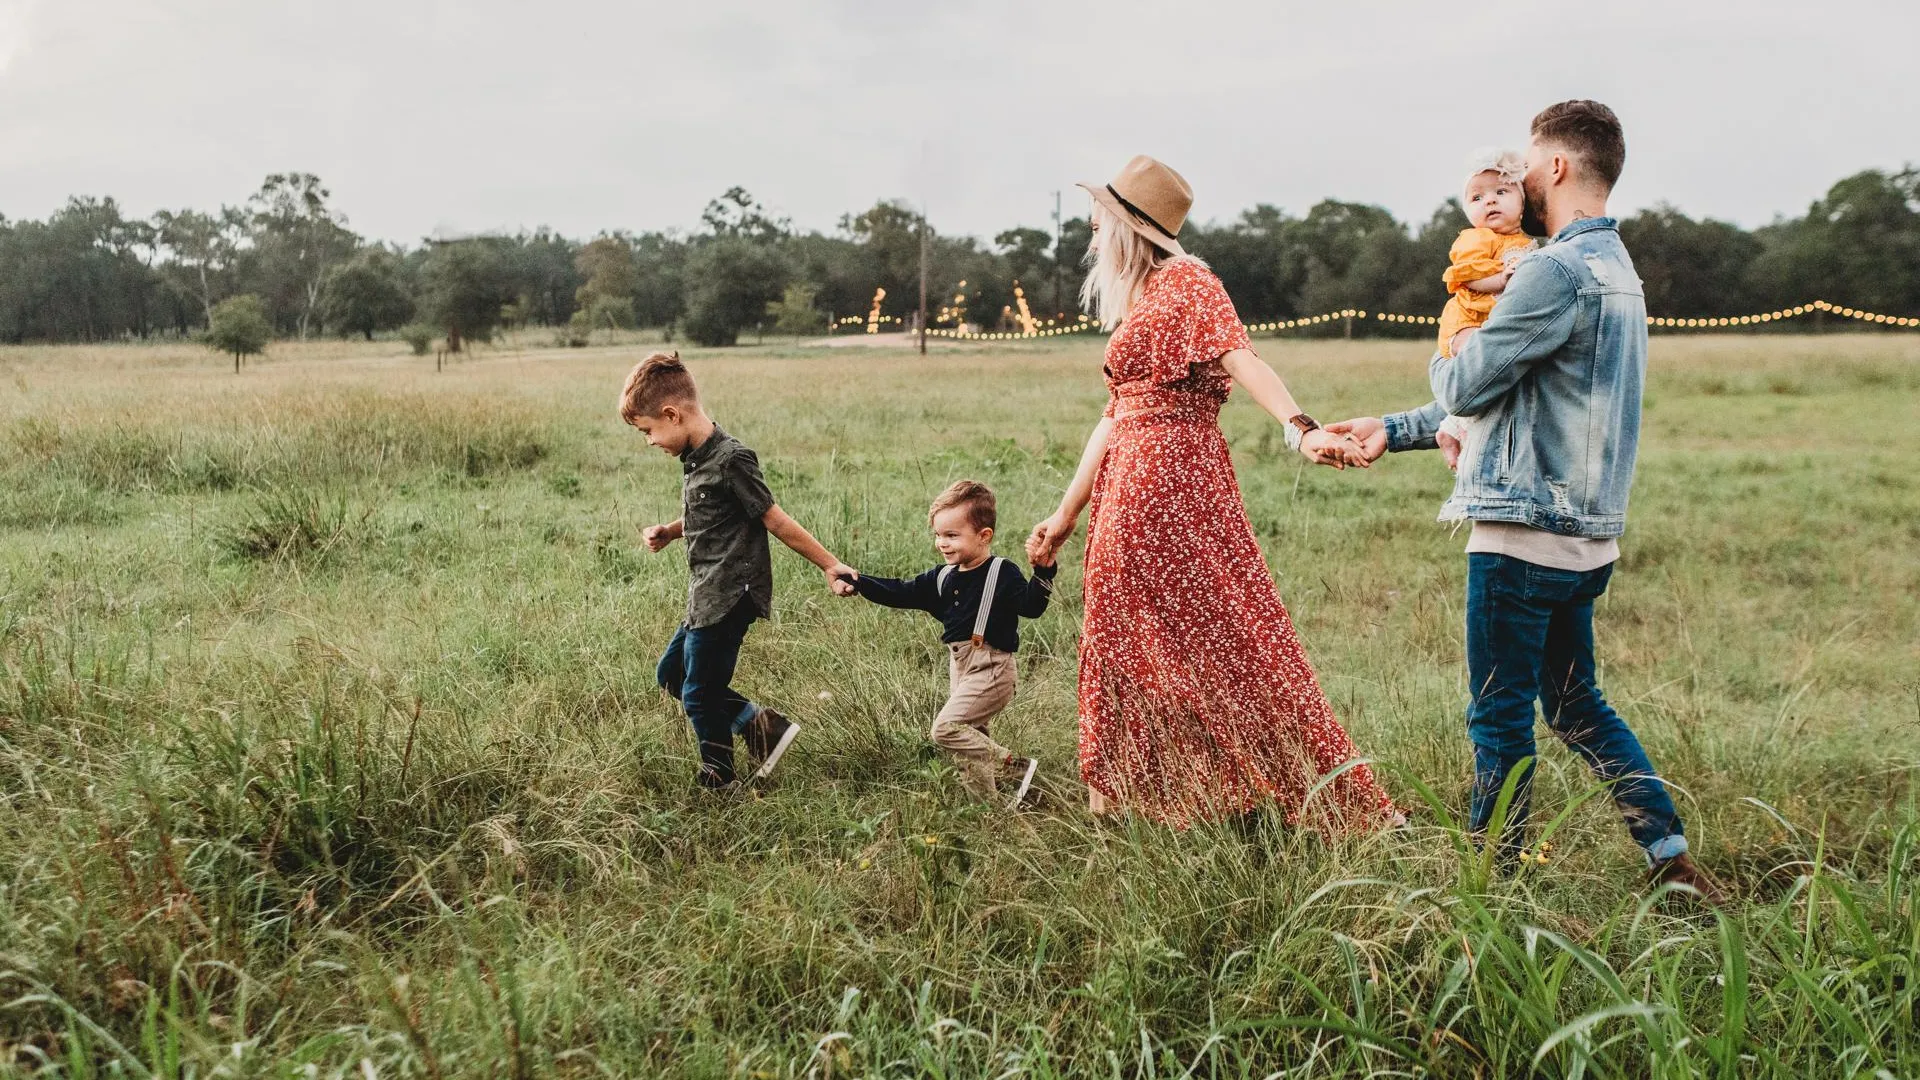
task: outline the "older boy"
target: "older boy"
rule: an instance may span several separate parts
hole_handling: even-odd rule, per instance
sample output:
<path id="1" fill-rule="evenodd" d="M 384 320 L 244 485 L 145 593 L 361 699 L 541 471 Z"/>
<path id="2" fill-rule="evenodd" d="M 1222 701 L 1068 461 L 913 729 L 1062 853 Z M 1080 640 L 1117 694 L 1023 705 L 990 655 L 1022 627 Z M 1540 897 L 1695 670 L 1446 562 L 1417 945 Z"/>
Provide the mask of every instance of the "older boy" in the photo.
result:
<path id="1" fill-rule="evenodd" d="M 675 352 L 648 356 L 627 377 L 618 406 L 622 419 L 645 435 L 649 444 L 680 458 L 683 468 L 683 517 L 671 523 L 647 527 L 641 532 L 650 551 L 658 552 L 677 539 L 686 539 L 690 574 L 687 616 L 659 661 L 658 684 L 680 701 L 700 742 L 699 786 L 721 790 L 735 785 L 733 736 L 742 734 L 758 780 L 769 775 L 800 729 L 776 710 L 752 702 L 730 686 L 744 638 L 754 620 L 770 616 L 773 592 L 768 532 L 821 569 L 836 594 L 851 595 L 857 573 L 840 562 L 774 502 L 753 452 L 722 429 L 704 411 L 694 379 Z"/>

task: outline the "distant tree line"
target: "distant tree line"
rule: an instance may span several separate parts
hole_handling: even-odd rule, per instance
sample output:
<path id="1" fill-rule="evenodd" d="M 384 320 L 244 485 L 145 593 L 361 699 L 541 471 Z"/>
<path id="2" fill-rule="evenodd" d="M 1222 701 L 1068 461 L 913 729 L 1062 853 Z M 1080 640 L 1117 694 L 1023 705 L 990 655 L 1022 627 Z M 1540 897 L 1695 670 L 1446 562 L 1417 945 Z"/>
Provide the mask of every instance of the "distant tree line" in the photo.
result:
<path id="1" fill-rule="evenodd" d="M 77 342 L 203 334 L 223 301 L 250 296 L 245 322 L 257 330 L 253 306 L 275 336 L 360 335 L 444 336 L 453 349 L 506 327 L 551 326 L 577 342 L 598 327 L 661 327 L 700 345 L 726 345 L 757 331 L 823 333 L 830 320 L 867 316 L 880 289 L 882 313 L 899 318 L 917 308 L 923 220 L 904 203 L 888 201 L 842 218 L 832 233 L 798 231 L 736 187 L 711 202 L 695 232 L 608 232 L 583 242 L 541 230 L 405 247 L 369 241 L 351 231 L 319 177 L 290 173 L 271 175 L 245 203 L 208 212 L 186 209 L 129 219 L 112 198 L 76 197 L 44 221 L 0 219 L 0 342 Z M 1624 220 L 1623 229 L 1655 314 L 1686 317 L 1755 313 L 1821 298 L 1873 311 L 1912 315 L 1920 306 L 1920 169 L 1863 172 L 1838 182 L 1803 214 L 1751 230 L 1659 205 Z M 1279 320 L 1344 308 L 1437 314 L 1449 244 L 1466 219 L 1452 200 L 1420 224 L 1403 223 L 1379 206 L 1325 200 L 1298 216 L 1262 203 L 1228 221 L 1189 225 L 1181 240 L 1214 266 L 1249 321 Z M 1008 328 L 1017 309 L 1016 286 L 1040 319 L 1072 315 L 1089 231 L 1084 218 L 1051 231 L 1019 226 L 985 240 L 928 231 L 930 306 L 941 324 Z M 1374 335 L 1425 333 L 1419 328 L 1369 322 L 1356 329 Z"/>

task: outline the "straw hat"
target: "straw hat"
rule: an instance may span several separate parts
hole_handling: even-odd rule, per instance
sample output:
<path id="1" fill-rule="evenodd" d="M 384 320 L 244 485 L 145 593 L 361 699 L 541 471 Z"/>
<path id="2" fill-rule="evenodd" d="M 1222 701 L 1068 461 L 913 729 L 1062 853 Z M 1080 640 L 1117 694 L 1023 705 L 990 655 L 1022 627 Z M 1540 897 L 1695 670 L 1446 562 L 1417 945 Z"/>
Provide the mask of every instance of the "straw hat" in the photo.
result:
<path id="1" fill-rule="evenodd" d="M 1168 166 L 1149 156 L 1139 155 L 1128 162 L 1109 184 L 1088 182 L 1079 184 L 1121 221 L 1159 248 L 1175 257 L 1186 254 L 1176 239 L 1192 206 L 1192 189 L 1185 179 Z"/>

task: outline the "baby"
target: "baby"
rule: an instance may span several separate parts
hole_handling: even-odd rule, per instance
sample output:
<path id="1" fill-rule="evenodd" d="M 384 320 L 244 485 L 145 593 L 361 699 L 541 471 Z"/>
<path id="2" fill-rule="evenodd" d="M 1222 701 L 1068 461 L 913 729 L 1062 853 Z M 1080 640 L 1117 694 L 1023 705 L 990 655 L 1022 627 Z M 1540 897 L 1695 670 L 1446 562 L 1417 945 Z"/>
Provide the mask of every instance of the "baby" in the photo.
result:
<path id="1" fill-rule="evenodd" d="M 1520 180 L 1526 168 L 1522 155 L 1514 151 L 1483 149 L 1470 156 L 1462 204 L 1471 226 L 1459 234 L 1449 253 L 1450 265 L 1442 278 L 1451 296 L 1442 314 L 1438 338 L 1439 352 L 1451 358 L 1454 338 L 1461 330 L 1484 325 L 1517 264 L 1531 247 L 1533 241 L 1520 231 L 1524 198 Z M 1449 416 L 1439 430 L 1460 444 L 1459 458 L 1467 458 L 1478 448 L 1469 445 L 1475 428 L 1468 418 Z"/>

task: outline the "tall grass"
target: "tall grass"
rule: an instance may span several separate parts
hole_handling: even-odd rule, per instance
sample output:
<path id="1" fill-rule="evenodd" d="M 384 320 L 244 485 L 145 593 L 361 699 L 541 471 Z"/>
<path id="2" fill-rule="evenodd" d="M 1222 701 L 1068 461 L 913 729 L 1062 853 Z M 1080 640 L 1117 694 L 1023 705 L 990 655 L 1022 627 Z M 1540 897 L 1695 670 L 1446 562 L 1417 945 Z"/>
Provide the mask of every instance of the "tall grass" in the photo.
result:
<path id="1" fill-rule="evenodd" d="M 1599 614 L 1604 682 L 1678 789 L 1696 852 L 1742 899 L 1724 915 L 1698 913 L 1642 892 L 1638 856 L 1576 759 L 1544 744 L 1534 810 L 1554 844 L 1550 862 L 1499 878 L 1459 832 L 1467 770 L 1460 649 L 1461 539 L 1430 523 L 1446 478 L 1438 461 L 1395 457 L 1365 475 L 1303 471 L 1243 401 L 1226 418 L 1255 527 L 1335 706 L 1416 822 L 1380 837 L 1089 820 L 1072 773 L 1076 566 L 1021 654 L 1022 692 L 995 734 L 1041 756 L 1049 799 L 1044 811 L 1012 818 L 969 803 L 922 733 L 945 688 L 933 623 L 828 597 L 810 566 L 777 554 L 777 617 L 749 635 L 742 685 L 799 716 L 806 731 L 772 787 L 722 811 L 692 792 L 693 741 L 650 677 L 685 590 L 684 563 L 643 553 L 633 527 L 674 516 L 679 469 L 620 428 L 608 404 L 633 351 L 499 352 L 439 376 L 387 345 L 280 356 L 239 378 L 160 353 L 149 366 L 107 349 L 0 354 L 0 1073 L 15 1075 L 1049 1077 L 1911 1075 L 1920 1070 L 1914 735 L 1920 716 L 1920 524 L 1910 466 L 1920 344 L 1878 338 L 1656 341 L 1645 451 L 1623 566 Z M 740 350 L 691 358 L 720 421 L 760 450 L 780 502 L 857 567 L 895 574 L 929 565 L 923 506 L 951 478 L 974 475 L 1000 490 L 1003 534 L 1017 536 L 1054 501 L 1100 403 L 1097 351 L 1073 344 L 918 356 Z M 1319 416 L 1416 405 L 1424 365 L 1417 345 L 1262 345 Z M 1815 437 L 1835 415 L 1878 439 Z"/>

